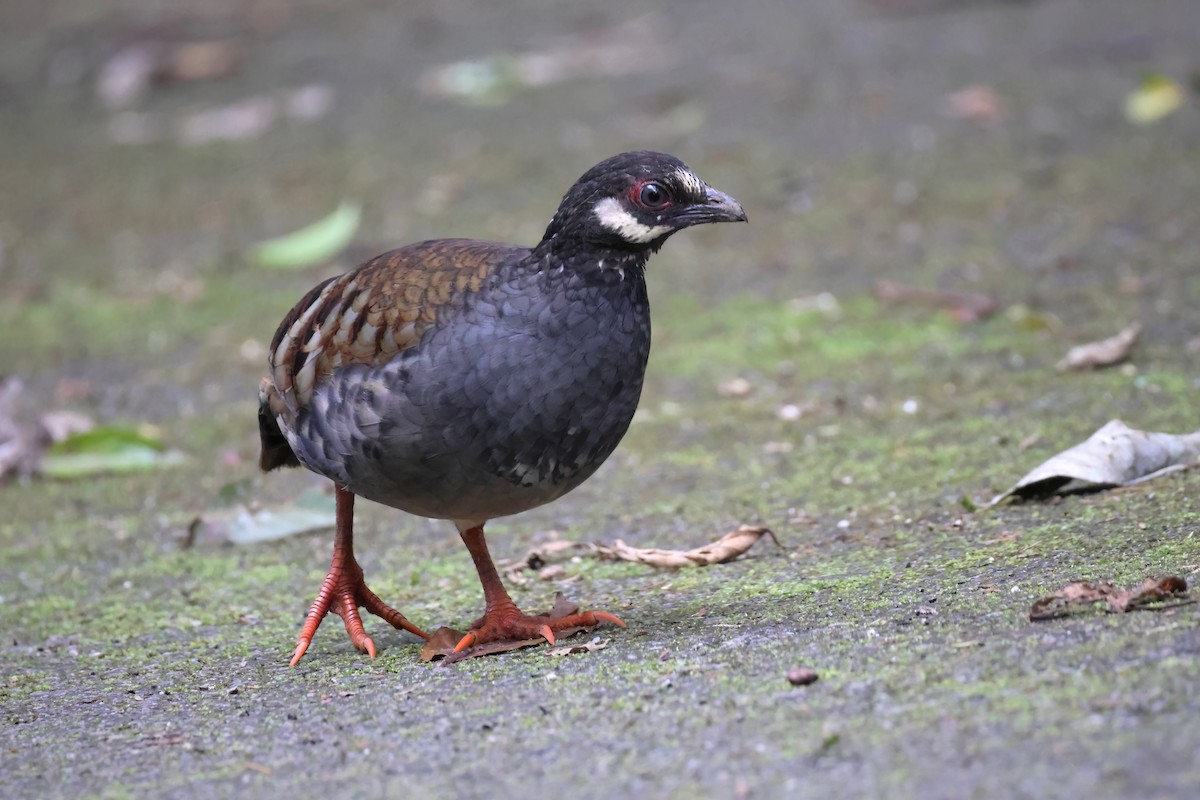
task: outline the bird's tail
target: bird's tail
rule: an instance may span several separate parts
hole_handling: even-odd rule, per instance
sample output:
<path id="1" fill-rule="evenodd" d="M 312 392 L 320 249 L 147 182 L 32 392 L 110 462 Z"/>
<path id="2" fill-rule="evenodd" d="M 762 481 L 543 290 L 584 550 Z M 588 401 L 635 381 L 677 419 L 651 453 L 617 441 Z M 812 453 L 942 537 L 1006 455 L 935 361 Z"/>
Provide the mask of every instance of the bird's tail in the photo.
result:
<path id="1" fill-rule="evenodd" d="M 301 464 L 280 428 L 276 414 L 272 409 L 270 399 L 275 390 L 269 379 L 264 378 L 260 386 L 260 401 L 258 416 L 261 448 L 259 466 L 264 473 L 281 467 L 299 467 Z"/>

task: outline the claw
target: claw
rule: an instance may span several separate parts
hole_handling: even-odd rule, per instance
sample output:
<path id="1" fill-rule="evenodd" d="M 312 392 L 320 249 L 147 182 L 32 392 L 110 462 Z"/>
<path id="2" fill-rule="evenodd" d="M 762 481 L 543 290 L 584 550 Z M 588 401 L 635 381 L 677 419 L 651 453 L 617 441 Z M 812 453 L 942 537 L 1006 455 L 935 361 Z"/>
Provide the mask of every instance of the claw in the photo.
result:
<path id="1" fill-rule="evenodd" d="M 604 622 L 609 622 L 614 624 L 625 629 L 626 625 L 620 618 L 610 613 L 601 611 L 594 611 L 590 614 L 595 618 L 597 624 Z"/>
<path id="2" fill-rule="evenodd" d="M 337 521 L 333 554 L 329 570 L 307 615 L 297 640 L 290 666 L 295 666 L 307 650 L 321 622 L 329 612 L 341 617 L 347 634 L 354 646 L 372 658 L 377 657 L 373 640 L 366 634 L 359 610 L 360 606 L 397 628 L 401 628 L 425 639 L 430 637 L 410 622 L 398 611 L 385 604 L 366 586 L 361 568 L 354 557 L 352 545 L 353 493 L 336 485 Z"/>
<path id="3" fill-rule="evenodd" d="M 289 665 L 293 667 L 297 664 L 306 651 L 312 639 L 305 637 L 299 637 L 295 650 Z"/>
<path id="4" fill-rule="evenodd" d="M 453 652 L 458 653 L 474 645 L 477 639 L 475 632 L 467 632 L 455 647 Z"/>
<path id="5" fill-rule="evenodd" d="M 540 631 L 540 633 L 549 645 L 554 645 L 556 641 L 553 631 L 549 625 L 543 625 Z"/>

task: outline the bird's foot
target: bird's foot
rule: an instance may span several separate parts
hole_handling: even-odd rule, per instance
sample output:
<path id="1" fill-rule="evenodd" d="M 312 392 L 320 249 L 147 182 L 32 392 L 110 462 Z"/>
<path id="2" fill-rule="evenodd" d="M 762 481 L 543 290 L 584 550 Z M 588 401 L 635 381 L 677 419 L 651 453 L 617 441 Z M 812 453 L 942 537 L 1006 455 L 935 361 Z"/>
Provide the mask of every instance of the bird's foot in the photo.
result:
<path id="1" fill-rule="evenodd" d="M 475 623 L 454 648 L 454 653 L 459 653 L 469 648 L 493 642 L 511 642 L 542 638 L 552 645 L 556 643 L 555 632 L 595 627 L 607 623 L 611 623 L 623 628 L 625 623 L 613 614 L 600 611 L 585 611 L 562 616 L 527 615 L 512 605 L 495 610 L 491 610 Z"/>
<path id="2" fill-rule="evenodd" d="M 356 648 L 374 658 L 376 654 L 374 642 L 366 633 L 358 610 L 360 606 L 369 612 L 383 619 L 396 628 L 406 630 L 428 641 L 429 635 L 411 623 L 398 611 L 386 604 L 366 585 L 361 568 L 354 561 L 345 566 L 338 564 L 336 559 L 321 586 L 316 599 L 309 611 L 297 641 L 290 665 L 294 666 L 305 653 L 317 629 L 327 613 L 332 612 L 341 617 L 349 638 Z"/>

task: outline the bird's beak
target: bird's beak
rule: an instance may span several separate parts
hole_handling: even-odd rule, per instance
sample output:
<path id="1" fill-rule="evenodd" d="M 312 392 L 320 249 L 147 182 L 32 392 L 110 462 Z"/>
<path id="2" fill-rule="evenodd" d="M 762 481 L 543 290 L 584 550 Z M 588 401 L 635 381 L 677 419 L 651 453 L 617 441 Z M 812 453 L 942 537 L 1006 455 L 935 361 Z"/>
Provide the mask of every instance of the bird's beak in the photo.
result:
<path id="1" fill-rule="evenodd" d="M 706 187 L 706 203 L 693 205 L 684 212 L 683 216 L 689 224 L 700 224 L 718 222 L 741 222 L 748 221 L 746 213 L 740 203 L 730 196 L 720 191 L 710 187 Z"/>

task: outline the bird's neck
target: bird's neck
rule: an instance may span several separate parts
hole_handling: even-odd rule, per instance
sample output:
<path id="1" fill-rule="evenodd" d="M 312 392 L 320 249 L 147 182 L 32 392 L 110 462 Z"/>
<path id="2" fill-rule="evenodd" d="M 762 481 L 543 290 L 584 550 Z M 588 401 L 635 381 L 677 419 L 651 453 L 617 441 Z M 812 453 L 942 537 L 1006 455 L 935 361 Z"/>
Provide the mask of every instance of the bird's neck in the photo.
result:
<path id="1" fill-rule="evenodd" d="M 553 238 L 546 238 L 532 252 L 531 262 L 541 269 L 563 268 L 579 272 L 596 271 L 602 273 L 611 272 L 618 275 L 641 279 L 644 275 L 645 265 L 653 250 L 645 247 L 636 249 L 601 246 L 591 243 L 570 242 Z"/>

